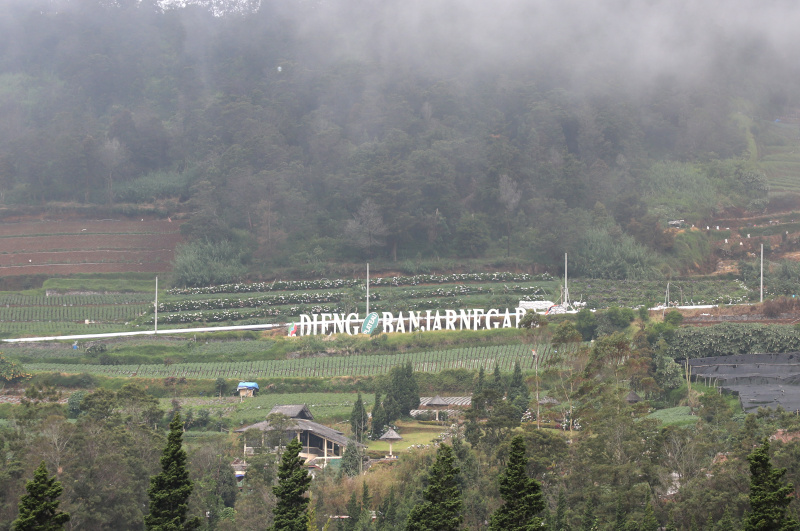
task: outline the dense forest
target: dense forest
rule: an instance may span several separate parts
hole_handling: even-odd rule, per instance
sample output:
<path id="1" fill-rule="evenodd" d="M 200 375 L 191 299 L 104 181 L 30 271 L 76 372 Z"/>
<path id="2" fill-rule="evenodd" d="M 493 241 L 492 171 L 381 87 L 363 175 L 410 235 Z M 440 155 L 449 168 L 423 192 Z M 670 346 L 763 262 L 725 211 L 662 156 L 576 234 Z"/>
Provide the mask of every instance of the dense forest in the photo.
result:
<path id="1" fill-rule="evenodd" d="M 730 207 L 763 211 L 769 189 L 748 148 L 748 135 L 758 134 L 759 124 L 793 112 L 792 89 L 799 75 L 795 61 L 785 61 L 798 8 L 785 2 L 744 2 L 735 13 L 718 3 L 700 5 L 612 0 L 593 6 L 506 1 L 490 6 L 477 2 L 269 1 L 207 1 L 182 5 L 130 0 L 6 0 L 0 18 L 0 196 L 8 212 L 54 203 L 90 205 L 121 213 L 153 212 L 189 220 L 181 227 L 191 242 L 182 256 L 217 256 L 230 277 L 264 274 L 271 266 L 378 259 L 406 261 L 503 255 L 556 271 L 565 252 L 576 253 L 576 273 L 609 278 L 643 278 L 700 268 L 710 252 L 702 234 L 666 232 L 666 222 L 676 218 L 698 223 Z"/>
<path id="2" fill-rule="evenodd" d="M 680 368 L 664 353 L 663 343 L 652 348 L 642 331 L 631 342 L 621 332 L 601 337 L 590 347 L 580 343 L 576 328 L 567 320 L 551 332 L 565 358 L 536 375 L 490 371 L 446 371 L 435 379 L 462 382 L 462 390 L 472 392 L 471 406 L 446 422 L 428 421 L 439 435 L 434 442 L 404 449 L 399 460 L 361 462 L 357 446 L 349 444 L 340 465 L 317 469 L 309 488 L 310 525 L 305 528 L 371 531 L 417 528 L 409 524 L 428 498 L 429 487 L 442 488 L 433 462 L 445 445 L 452 450 L 449 498 L 458 524 L 445 529 L 484 529 L 510 497 L 502 484 L 518 436 L 523 443 L 519 474 L 541 490 L 532 512 L 551 530 L 656 531 L 660 529 L 724 531 L 779 528 L 749 525 L 759 512 L 759 481 L 782 495 L 767 496 L 772 518 L 797 518 L 797 499 L 787 495 L 800 481 L 798 462 L 800 418 L 793 412 L 760 408 L 756 413 L 742 414 L 737 398 L 696 382 L 688 389 Z M 66 529 L 141 529 L 148 513 L 148 479 L 158 473 L 166 426 L 181 413 L 188 459 L 187 465 L 192 485 L 187 516 L 203 516 L 201 529 L 264 530 L 277 520 L 279 458 L 268 450 L 294 439 L 291 432 L 271 432 L 265 444 L 261 431 L 228 432 L 239 423 L 196 407 L 184 395 L 161 401 L 154 396 L 162 386 L 152 380 L 147 387 L 131 381 L 112 391 L 104 381 L 85 375 L 55 375 L 32 382 L 21 405 L 4 405 L 0 434 L 0 529 L 8 529 L 34 468 L 41 462 L 61 482 L 60 509 L 71 514 Z M 421 383 L 435 380 L 397 367 L 389 375 L 357 385 L 366 389 L 374 385 L 383 401 L 374 401 L 369 422 L 359 394 L 349 420 L 335 424 L 353 437 L 375 430 L 377 419 L 393 419 L 395 374 L 410 376 L 404 389 L 414 387 L 418 404 Z M 243 480 L 235 479 L 231 461 L 242 456 L 242 445 L 256 446 Z M 760 478 L 748 461 L 760 448 L 773 475 Z M 60 403 L 62 385 L 83 387 L 71 393 L 66 403 Z M 202 382 L 214 396 L 225 380 Z M 632 400 L 625 394 L 635 388 L 645 401 Z M 549 399 L 536 408 L 531 398 L 539 394 Z M 678 401 L 685 405 L 662 410 Z"/>

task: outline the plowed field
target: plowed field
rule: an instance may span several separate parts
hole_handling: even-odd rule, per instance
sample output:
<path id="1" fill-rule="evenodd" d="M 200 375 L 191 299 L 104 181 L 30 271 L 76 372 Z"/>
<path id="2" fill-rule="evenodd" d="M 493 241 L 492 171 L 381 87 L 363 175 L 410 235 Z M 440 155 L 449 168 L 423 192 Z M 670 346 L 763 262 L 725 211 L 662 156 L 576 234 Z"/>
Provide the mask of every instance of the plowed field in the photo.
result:
<path id="1" fill-rule="evenodd" d="M 162 272 L 169 271 L 175 248 L 182 240 L 180 232 L 180 223 L 167 220 L 92 220 L 36 221 L 0 224 L 0 276 L 44 274 L 66 275 L 78 273 L 143 272 Z"/>

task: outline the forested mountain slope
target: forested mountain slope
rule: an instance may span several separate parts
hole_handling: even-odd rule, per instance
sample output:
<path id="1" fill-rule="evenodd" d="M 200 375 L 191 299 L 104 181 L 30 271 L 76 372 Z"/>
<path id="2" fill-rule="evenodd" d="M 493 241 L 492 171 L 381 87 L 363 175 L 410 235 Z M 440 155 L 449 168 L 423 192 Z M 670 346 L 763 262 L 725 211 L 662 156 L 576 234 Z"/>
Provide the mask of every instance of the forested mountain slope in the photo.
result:
<path id="1" fill-rule="evenodd" d="M 339 2 L 199 2 L 185 6 L 159 6 L 154 1 L 52 0 L 8 0 L 0 18 L 0 200 L 10 209 L 56 202 L 88 203 L 134 213 L 144 205 L 162 214 L 189 219 L 180 227 L 186 238 L 205 241 L 221 262 L 242 263 L 254 274 L 273 266 L 312 261 L 349 261 L 378 257 L 398 260 L 507 254 L 544 267 L 558 267 L 565 252 L 575 253 L 576 272 L 610 278 L 639 278 L 695 268 L 711 253 L 705 235 L 664 231 L 669 219 L 700 223 L 731 206 L 760 211 L 767 205 L 767 180 L 751 152 L 767 120 L 793 115 L 797 66 L 784 55 L 795 37 L 790 27 L 800 12 L 794 4 L 744 2 L 734 11 L 717 2 L 694 6 L 663 1 L 637 5 L 618 0 L 598 4 L 503 1 L 499 3 L 346 0 Z"/>

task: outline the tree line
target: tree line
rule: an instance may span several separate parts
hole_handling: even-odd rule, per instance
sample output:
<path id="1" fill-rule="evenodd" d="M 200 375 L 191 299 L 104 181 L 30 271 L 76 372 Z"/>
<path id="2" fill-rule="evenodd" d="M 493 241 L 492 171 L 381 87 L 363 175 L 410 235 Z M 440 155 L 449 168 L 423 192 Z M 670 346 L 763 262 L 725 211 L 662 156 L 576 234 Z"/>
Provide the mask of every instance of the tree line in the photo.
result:
<path id="1" fill-rule="evenodd" d="M 571 67 L 536 56 L 509 69 L 508 58 L 522 50 L 512 48 L 494 63 L 463 57 L 431 67 L 431 57 L 406 52 L 419 34 L 402 25 L 384 35 L 400 53 L 379 56 L 381 49 L 360 41 L 345 52 L 326 40 L 333 21 L 367 29 L 403 3 L 391 2 L 378 10 L 362 10 L 356 0 L 343 3 L 334 15 L 323 5 L 222 2 L 196 2 L 181 8 L 160 8 L 153 2 L 35 0 L 7 2 L 0 20 L 1 33 L 8 36 L 0 48 L 0 103 L 7 117 L 0 129 L 0 202 L 18 208 L 50 201 L 83 203 L 119 213 L 178 214 L 188 220 L 181 229 L 191 241 L 177 256 L 178 284 L 198 285 L 267 274 L 271 267 L 291 265 L 325 275 L 327 262 L 381 259 L 412 262 L 505 255 L 557 270 L 565 251 L 580 256 L 574 272 L 604 278 L 640 279 L 660 275 L 659 264 L 681 271 L 707 258 L 710 247 L 664 231 L 667 219 L 707 219 L 719 204 L 762 209 L 768 191 L 763 173 L 738 158 L 747 144 L 742 130 L 729 118 L 734 97 L 748 98 L 757 113 L 769 116 L 791 102 L 776 103 L 767 76 L 743 85 L 740 71 L 722 69 L 698 85 L 673 77 L 646 87 L 609 87 L 598 80 L 577 90 L 564 82 Z M 458 40 L 447 45 L 448 54 L 475 46 Z M 771 76 L 793 76 L 785 66 Z"/>

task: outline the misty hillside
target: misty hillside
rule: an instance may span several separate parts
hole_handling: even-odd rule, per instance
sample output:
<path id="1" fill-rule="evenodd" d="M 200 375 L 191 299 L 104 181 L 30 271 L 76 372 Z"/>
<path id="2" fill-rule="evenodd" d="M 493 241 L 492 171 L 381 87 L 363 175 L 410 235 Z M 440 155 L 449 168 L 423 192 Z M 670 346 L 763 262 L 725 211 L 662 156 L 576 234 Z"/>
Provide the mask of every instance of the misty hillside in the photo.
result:
<path id="1" fill-rule="evenodd" d="M 359 0 L 209 1 L 188 3 L 123 0 L 4 0 L 0 5 L 0 199 L 7 212 L 29 212 L 53 202 L 96 206 L 117 213 L 151 212 L 188 220 L 180 228 L 190 242 L 175 260 L 188 284 L 196 261 L 216 264 L 229 277 L 268 275 L 271 267 L 334 261 L 455 259 L 508 256 L 522 263 L 557 270 L 565 251 L 575 256 L 576 272 L 609 278 L 642 278 L 706 268 L 712 249 L 702 231 L 668 231 L 666 221 L 681 219 L 700 225 L 727 210 L 763 212 L 770 200 L 768 179 L 775 179 L 788 194 L 800 179 L 794 157 L 798 136 L 796 34 L 800 6 L 786 1 L 693 2 L 608 0 L 603 2 Z"/>

